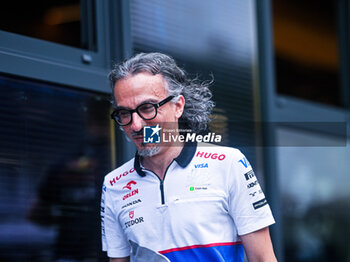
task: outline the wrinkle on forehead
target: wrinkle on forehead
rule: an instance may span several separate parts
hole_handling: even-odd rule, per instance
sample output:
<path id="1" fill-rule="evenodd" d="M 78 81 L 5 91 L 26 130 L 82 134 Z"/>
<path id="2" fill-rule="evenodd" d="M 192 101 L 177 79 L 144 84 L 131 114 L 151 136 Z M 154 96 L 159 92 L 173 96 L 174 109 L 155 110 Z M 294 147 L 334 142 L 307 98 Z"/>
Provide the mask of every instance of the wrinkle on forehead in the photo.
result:
<path id="1" fill-rule="evenodd" d="M 129 76 L 123 79 L 118 80 L 115 84 L 114 89 L 114 95 L 116 102 L 120 106 L 125 106 L 130 107 L 131 105 L 136 106 L 146 100 L 153 99 L 157 100 L 164 99 L 167 95 L 167 82 L 164 77 L 160 74 L 155 75 L 148 73 L 143 72 L 135 75 Z"/>

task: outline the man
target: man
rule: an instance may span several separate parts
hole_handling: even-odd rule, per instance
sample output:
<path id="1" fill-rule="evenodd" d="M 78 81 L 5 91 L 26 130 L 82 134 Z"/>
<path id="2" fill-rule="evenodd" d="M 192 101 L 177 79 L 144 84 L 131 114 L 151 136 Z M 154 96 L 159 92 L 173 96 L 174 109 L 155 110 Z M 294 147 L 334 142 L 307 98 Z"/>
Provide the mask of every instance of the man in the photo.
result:
<path id="1" fill-rule="evenodd" d="M 135 158 L 108 174 L 105 178 L 102 194 L 102 228 L 103 248 L 113 262 L 136 261 L 244 261 L 244 248 L 249 261 L 276 261 L 267 227 L 275 222 L 269 207 L 249 163 L 239 150 L 225 147 L 202 145 L 181 140 L 157 143 L 145 143 L 143 139 L 144 130 L 150 125 L 156 134 L 161 126 L 171 123 L 172 137 L 179 137 L 182 128 L 190 129 L 197 134 L 205 130 L 209 121 L 209 115 L 214 105 L 212 101 L 208 82 L 201 83 L 198 79 L 190 79 L 183 70 L 178 67 L 173 59 L 166 55 L 158 53 L 136 55 L 116 66 L 110 74 L 116 109 L 111 115 L 137 147 Z"/>

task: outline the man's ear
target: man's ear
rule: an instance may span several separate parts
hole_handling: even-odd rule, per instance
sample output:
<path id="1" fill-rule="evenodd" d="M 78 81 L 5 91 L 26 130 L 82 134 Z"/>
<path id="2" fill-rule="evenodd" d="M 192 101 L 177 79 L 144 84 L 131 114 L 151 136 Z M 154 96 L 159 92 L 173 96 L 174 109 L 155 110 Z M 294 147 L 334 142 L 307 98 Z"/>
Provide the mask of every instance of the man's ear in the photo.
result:
<path id="1" fill-rule="evenodd" d="M 185 98 L 181 95 L 178 97 L 178 101 L 175 103 L 176 107 L 175 117 L 178 119 L 182 116 L 184 109 L 185 102 Z"/>

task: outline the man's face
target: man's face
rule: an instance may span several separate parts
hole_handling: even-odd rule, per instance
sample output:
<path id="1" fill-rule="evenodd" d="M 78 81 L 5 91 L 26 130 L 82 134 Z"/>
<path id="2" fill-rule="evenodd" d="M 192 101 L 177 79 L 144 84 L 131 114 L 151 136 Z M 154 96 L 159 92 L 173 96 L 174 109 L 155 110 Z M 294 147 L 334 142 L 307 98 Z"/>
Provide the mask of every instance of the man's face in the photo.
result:
<path id="1" fill-rule="evenodd" d="M 114 90 L 114 97 L 118 108 L 120 107 L 128 109 L 134 109 L 138 106 L 146 102 L 157 103 L 169 96 L 165 88 L 167 86 L 167 82 L 161 74 L 153 75 L 149 73 L 143 72 L 120 80 L 115 83 Z M 177 122 L 183 112 L 184 100 L 182 96 L 177 103 L 169 102 L 165 104 L 157 109 L 157 116 L 151 120 L 144 120 L 136 113 L 132 113 L 132 122 L 128 125 L 122 127 L 127 135 L 135 144 L 140 152 L 154 148 L 156 144 L 143 144 L 143 127 L 153 125 L 164 122 Z"/>

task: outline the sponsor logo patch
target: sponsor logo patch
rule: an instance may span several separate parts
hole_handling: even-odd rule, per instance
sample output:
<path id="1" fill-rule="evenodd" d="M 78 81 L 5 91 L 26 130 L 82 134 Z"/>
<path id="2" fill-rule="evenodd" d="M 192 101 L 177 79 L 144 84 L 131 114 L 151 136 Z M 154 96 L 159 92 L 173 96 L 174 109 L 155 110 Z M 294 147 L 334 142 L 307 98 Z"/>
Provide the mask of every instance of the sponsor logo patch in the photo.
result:
<path id="1" fill-rule="evenodd" d="M 255 196 L 257 192 L 255 190 L 255 192 L 248 194 L 253 197 Z"/>
<path id="2" fill-rule="evenodd" d="M 134 191 L 127 193 L 129 194 L 124 195 L 123 200 L 127 200 L 126 199 L 139 193 L 138 189 L 137 189 L 133 190 Z"/>
<path id="3" fill-rule="evenodd" d="M 132 189 L 132 185 L 134 185 L 138 184 L 134 181 L 132 180 L 130 181 L 122 188 L 125 189 L 131 190 Z"/>
<path id="4" fill-rule="evenodd" d="M 195 186 L 191 186 L 190 189 L 190 191 L 207 190 L 208 188 L 209 187 L 201 186 L 202 187 Z"/>
<path id="5" fill-rule="evenodd" d="M 248 160 L 244 157 L 245 158 L 240 159 L 238 162 L 242 164 L 245 168 L 249 168 L 247 167 L 251 166 Z"/>
<path id="6" fill-rule="evenodd" d="M 133 226 L 137 224 L 142 223 L 144 222 L 144 218 L 143 217 L 139 217 L 137 218 L 136 218 L 126 222 L 125 223 L 126 228 Z"/>
<path id="7" fill-rule="evenodd" d="M 253 203 L 253 206 L 255 210 L 260 208 L 266 205 L 267 203 L 267 202 L 266 198 L 264 198 L 258 201 Z"/>
<path id="8" fill-rule="evenodd" d="M 196 164 L 194 165 L 196 169 L 197 168 L 208 168 L 208 163 L 203 163 L 201 164 Z"/>
<path id="9" fill-rule="evenodd" d="M 210 158 L 215 160 L 216 159 L 220 160 L 220 161 L 224 160 L 226 156 L 224 155 L 226 154 L 222 154 L 218 155 L 217 153 L 211 153 L 198 151 L 196 155 L 196 157 Z"/>
<path id="10" fill-rule="evenodd" d="M 137 224 L 142 223 L 144 222 L 144 218 L 142 217 L 138 217 L 134 219 L 135 215 L 135 214 L 134 210 L 133 210 L 128 213 L 130 214 L 128 214 L 131 220 L 130 220 L 126 222 L 125 223 L 125 227 L 127 228 Z"/>
<path id="11" fill-rule="evenodd" d="M 134 205 L 138 203 L 142 202 L 141 199 L 136 199 L 138 200 L 135 200 L 126 204 L 122 206 L 122 209 L 126 208 L 126 207 Z"/>
<path id="12" fill-rule="evenodd" d="M 247 181 L 252 178 L 255 177 L 254 171 L 252 170 L 250 170 L 250 171 L 244 174 L 245 178 Z"/>
<path id="13" fill-rule="evenodd" d="M 247 187 L 248 189 L 253 187 L 259 184 L 257 180 L 247 185 Z"/>

